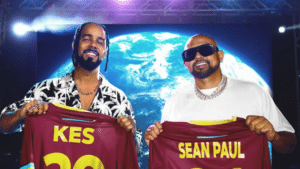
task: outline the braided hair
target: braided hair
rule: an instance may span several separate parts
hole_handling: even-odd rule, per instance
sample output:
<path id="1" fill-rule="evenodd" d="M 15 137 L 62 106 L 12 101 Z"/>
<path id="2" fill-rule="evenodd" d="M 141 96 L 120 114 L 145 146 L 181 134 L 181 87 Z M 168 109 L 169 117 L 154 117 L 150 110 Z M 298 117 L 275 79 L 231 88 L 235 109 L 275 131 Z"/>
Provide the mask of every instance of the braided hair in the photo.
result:
<path id="1" fill-rule="evenodd" d="M 108 35 L 106 27 L 104 25 L 93 22 L 86 22 L 84 23 L 78 27 L 75 33 L 73 40 L 74 48 L 72 54 L 72 61 L 75 68 L 78 64 L 78 50 L 80 38 L 81 33 L 84 27 L 89 24 L 96 24 L 102 27 L 105 33 L 106 37 L 105 42 L 106 40 L 107 57 L 105 69 L 106 72 L 109 58 L 109 35 Z"/>

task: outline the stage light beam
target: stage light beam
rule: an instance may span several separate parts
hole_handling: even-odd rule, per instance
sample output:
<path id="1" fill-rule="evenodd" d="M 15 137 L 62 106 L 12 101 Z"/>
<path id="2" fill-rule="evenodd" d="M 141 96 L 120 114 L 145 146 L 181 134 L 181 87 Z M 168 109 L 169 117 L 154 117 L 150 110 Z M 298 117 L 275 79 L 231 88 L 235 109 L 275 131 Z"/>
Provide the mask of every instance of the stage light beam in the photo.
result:
<path id="1" fill-rule="evenodd" d="M 287 27 L 283 26 L 279 27 L 279 32 L 281 33 L 285 33 L 286 31 L 291 30 L 300 29 L 300 24 L 295 25 L 289 26 Z"/>
<path id="2" fill-rule="evenodd" d="M 286 27 L 284 26 L 280 26 L 282 27 L 279 27 L 278 31 L 279 29 L 279 33 L 284 33 L 286 31 Z"/>
<path id="3" fill-rule="evenodd" d="M 31 30 L 31 28 L 29 26 L 22 23 L 16 23 L 13 27 L 14 33 L 20 36 L 22 36 L 26 34 L 27 32 Z"/>

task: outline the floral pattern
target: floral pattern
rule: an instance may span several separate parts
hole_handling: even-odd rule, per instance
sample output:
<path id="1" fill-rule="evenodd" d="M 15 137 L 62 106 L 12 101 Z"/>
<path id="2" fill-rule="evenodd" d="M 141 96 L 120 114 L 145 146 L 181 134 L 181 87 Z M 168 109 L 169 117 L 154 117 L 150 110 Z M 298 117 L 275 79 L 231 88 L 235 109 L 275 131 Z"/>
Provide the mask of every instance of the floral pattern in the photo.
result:
<path id="1" fill-rule="evenodd" d="M 75 83 L 73 77 L 73 72 L 61 78 L 48 79 L 34 85 L 27 93 L 23 99 L 12 104 L 4 108 L 2 112 L 0 117 L 5 114 L 10 114 L 16 111 L 21 108 L 25 104 L 34 100 L 51 103 L 58 103 L 72 107 L 81 109 L 81 103 L 79 98 L 79 94 Z M 105 77 L 99 72 L 99 79 L 102 79 L 102 83 L 99 88 L 91 105 L 89 111 L 103 114 L 111 116 L 115 118 L 121 115 L 130 116 L 135 120 L 134 113 L 131 104 L 122 90 L 121 90 L 109 83 Z M 142 135 L 141 131 L 137 128 L 135 136 L 135 143 L 139 153 L 140 150 Z M 23 122 L 17 128 L 18 130 L 22 129 Z"/>

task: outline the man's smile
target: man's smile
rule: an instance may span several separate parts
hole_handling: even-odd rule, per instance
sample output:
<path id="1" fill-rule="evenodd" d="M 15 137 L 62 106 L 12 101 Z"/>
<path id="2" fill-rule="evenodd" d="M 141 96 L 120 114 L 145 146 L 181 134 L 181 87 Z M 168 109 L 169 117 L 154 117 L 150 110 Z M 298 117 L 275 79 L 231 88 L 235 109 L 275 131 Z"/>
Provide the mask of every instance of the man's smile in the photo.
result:
<path id="1" fill-rule="evenodd" d="M 89 49 L 90 50 L 85 50 L 84 53 L 85 54 L 89 56 L 90 57 L 100 56 L 99 55 L 99 53 L 97 51 Z"/>
<path id="2" fill-rule="evenodd" d="M 199 61 L 195 63 L 194 66 L 196 69 L 200 70 L 206 68 L 208 66 L 208 62 L 206 61 Z"/>

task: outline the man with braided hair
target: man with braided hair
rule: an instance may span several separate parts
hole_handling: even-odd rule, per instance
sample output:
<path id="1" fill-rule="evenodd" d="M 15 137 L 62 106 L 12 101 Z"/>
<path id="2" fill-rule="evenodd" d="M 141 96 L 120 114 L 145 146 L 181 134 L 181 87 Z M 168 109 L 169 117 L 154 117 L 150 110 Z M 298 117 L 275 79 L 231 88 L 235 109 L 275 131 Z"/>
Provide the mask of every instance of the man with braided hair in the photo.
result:
<path id="1" fill-rule="evenodd" d="M 28 116 L 43 115 L 48 109 L 48 103 L 55 102 L 68 106 L 85 110 L 96 113 L 101 113 L 116 118 L 119 124 L 128 131 L 130 131 L 134 134 L 136 147 L 137 151 L 139 152 L 141 144 L 141 132 L 136 128 L 135 117 L 131 105 L 123 91 L 110 84 L 106 78 L 100 73 L 100 64 L 106 55 L 108 62 L 109 50 L 109 41 L 107 32 L 105 26 L 103 25 L 91 22 L 86 22 L 77 28 L 72 45 L 73 50 L 72 59 L 74 65 L 74 69 L 72 72 L 61 78 L 50 79 L 36 84 L 30 89 L 23 99 L 4 108 L 1 113 L 0 120 L 0 131 L 6 133 L 21 131 L 26 117 Z M 107 68 L 107 61 L 106 66 L 105 71 Z"/>

